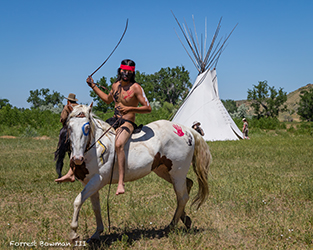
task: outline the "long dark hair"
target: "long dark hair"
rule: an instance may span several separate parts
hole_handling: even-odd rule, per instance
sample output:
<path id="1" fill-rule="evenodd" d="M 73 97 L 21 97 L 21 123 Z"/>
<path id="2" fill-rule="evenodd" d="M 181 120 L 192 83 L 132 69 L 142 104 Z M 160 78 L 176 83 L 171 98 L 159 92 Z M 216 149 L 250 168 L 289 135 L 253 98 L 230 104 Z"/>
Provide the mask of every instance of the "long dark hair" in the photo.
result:
<path id="1" fill-rule="evenodd" d="M 121 65 L 134 66 L 134 68 L 136 64 L 135 63 L 135 62 L 129 59 L 126 59 L 122 61 L 121 64 Z M 134 71 L 131 77 L 130 80 L 131 83 L 135 83 L 135 72 Z M 117 80 L 115 81 L 117 81 L 121 80 L 121 76 L 120 72 L 121 70 L 119 67 L 117 71 L 118 75 Z"/>

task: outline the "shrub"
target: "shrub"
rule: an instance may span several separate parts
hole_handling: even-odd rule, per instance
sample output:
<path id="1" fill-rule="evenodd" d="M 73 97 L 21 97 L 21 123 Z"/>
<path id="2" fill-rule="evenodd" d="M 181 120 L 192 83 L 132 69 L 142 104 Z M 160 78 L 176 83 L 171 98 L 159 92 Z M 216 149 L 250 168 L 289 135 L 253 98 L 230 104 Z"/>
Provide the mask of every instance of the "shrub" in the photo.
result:
<path id="1" fill-rule="evenodd" d="M 29 125 L 28 125 L 25 130 L 22 136 L 23 137 L 36 137 L 38 136 L 38 132 L 33 128 Z"/>
<path id="2" fill-rule="evenodd" d="M 313 134 L 313 122 L 301 122 L 300 125 L 297 125 L 297 129 L 296 134 L 308 134 L 312 136 Z"/>
<path id="3" fill-rule="evenodd" d="M 263 117 L 259 119 L 253 118 L 249 123 L 249 127 L 256 128 L 258 128 L 268 130 L 285 129 L 286 129 L 286 125 L 285 124 L 280 122 L 276 117 L 274 118 L 265 118 Z"/>
<path id="4" fill-rule="evenodd" d="M 27 136 L 37 136 L 42 135 L 53 136 L 57 136 L 60 129 L 61 125 L 59 121 L 59 114 L 55 114 L 48 110 L 42 111 L 38 109 L 24 109 L 12 108 L 7 105 L 0 110 L 0 130 L 2 135 Z"/>

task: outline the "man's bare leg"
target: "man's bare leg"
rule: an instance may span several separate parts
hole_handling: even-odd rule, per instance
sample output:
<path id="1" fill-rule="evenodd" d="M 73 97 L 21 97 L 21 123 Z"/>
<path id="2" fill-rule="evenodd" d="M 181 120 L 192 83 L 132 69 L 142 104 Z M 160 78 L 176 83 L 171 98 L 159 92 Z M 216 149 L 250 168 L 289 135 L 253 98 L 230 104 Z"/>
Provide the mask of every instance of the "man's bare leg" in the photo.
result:
<path id="1" fill-rule="evenodd" d="M 123 194 L 125 193 L 124 182 L 124 176 L 125 168 L 124 170 L 125 160 L 125 154 L 124 150 L 122 150 L 117 153 L 118 164 L 119 178 L 118 185 L 116 193 L 116 195 Z"/>
<path id="2" fill-rule="evenodd" d="M 66 182 L 74 182 L 75 180 L 74 171 L 73 173 L 72 168 L 70 168 L 67 174 L 63 176 L 60 178 L 54 180 L 54 181 L 59 183 Z"/>
<path id="3" fill-rule="evenodd" d="M 132 125 L 130 123 L 126 122 L 117 130 L 117 132 L 115 146 L 117 156 L 119 175 L 118 186 L 117 188 L 116 195 L 123 194 L 125 193 L 124 183 L 125 165 L 125 154 L 124 147 L 134 129 Z"/>

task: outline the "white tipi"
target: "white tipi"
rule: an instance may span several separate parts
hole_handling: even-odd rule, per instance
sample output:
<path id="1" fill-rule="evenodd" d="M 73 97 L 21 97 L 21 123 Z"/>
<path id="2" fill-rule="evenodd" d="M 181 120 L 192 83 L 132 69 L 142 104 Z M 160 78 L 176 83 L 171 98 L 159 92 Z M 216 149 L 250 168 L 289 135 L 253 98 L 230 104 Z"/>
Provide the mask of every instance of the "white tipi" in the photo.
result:
<path id="1" fill-rule="evenodd" d="M 186 126 L 191 127 L 195 121 L 200 122 L 204 133 L 204 139 L 207 141 L 213 141 L 234 140 L 243 139 L 242 133 L 232 119 L 225 108 L 220 99 L 218 91 L 218 86 L 215 66 L 211 71 L 209 66 L 216 65 L 225 43 L 230 35 L 227 37 L 221 45 L 213 50 L 215 40 L 216 40 L 220 26 L 221 20 L 220 20 L 209 49 L 206 55 L 201 56 L 191 32 L 184 32 L 175 16 L 174 16 L 180 28 L 183 33 L 188 44 L 195 57 L 195 61 L 192 59 L 187 50 L 186 50 L 199 72 L 199 74 L 192 88 L 180 107 L 173 117 L 172 121 Z M 214 52 L 210 56 L 212 49 Z M 196 41 L 198 40 L 196 35 Z"/>

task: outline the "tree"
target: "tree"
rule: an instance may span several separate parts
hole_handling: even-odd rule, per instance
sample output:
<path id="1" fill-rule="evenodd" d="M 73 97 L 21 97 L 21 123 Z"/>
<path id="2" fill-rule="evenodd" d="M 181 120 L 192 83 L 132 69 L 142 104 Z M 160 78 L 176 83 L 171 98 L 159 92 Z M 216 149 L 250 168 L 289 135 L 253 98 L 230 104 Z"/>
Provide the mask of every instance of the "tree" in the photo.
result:
<path id="1" fill-rule="evenodd" d="M 114 102 L 109 105 L 108 105 L 103 101 L 100 98 L 92 89 L 90 92 L 90 95 L 93 99 L 94 103 L 93 108 L 94 110 L 104 112 L 104 113 L 114 108 Z M 98 85 L 103 86 L 99 88 L 107 94 L 109 94 L 110 88 L 107 83 L 106 81 L 106 77 L 102 77 L 99 81 L 96 82 Z M 113 77 L 111 80 L 114 81 Z"/>
<path id="2" fill-rule="evenodd" d="M 63 101 L 64 97 L 63 95 L 62 95 L 58 92 L 53 91 L 52 95 L 51 93 L 50 95 L 50 90 L 47 88 L 43 88 L 39 90 L 37 89 L 34 91 L 32 91 L 31 89 L 29 99 L 28 97 L 27 102 L 32 104 L 31 107 L 34 108 L 38 108 L 43 105 L 49 105 L 56 106 Z"/>
<path id="3" fill-rule="evenodd" d="M 232 113 L 230 113 L 230 116 L 233 118 L 245 118 L 243 117 L 247 118 L 248 117 L 248 113 L 247 112 L 248 108 L 244 103 L 242 104 L 238 107 L 237 111 L 236 111 Z"/>
<path id="4" fill-rule="evenodd" d="M 226 100 L 221 100 L 224 106 L 228 112 L 228 113 L 232 113 L 237 112 L 237 108 L 236 103 L 234 100 L 228 99 Z"/>
<path id="5" fill-rule="evenodd" d="M 154 88 L 152 79 L 152 75 L 147 75 L 138 71 L 136 71 L 135 79 L 137 83 L 141 84 L 140 85 L 144 90 L 145 94 L 147 98 L 150 102 L 150 103 L 154 101 L 159 101 L 161 100 L 156 100 L 156 93 L 154 92 Z"/>
<path id="6" fill-rule="evenodd" d="M 313 89 L 311 89 L 308 91 L 304 90 L 300 92 L 300 96 L 299 107 L 297 113 L 299 115 L 301 120 L 308 121 L 313 121 Z"/>
<path id="7" fill-rule="evenodd" d="M 9 105 L 9 107 L 12 107 L 12 105 L 10 104 L 8 99 L 0 99 L 0 109 L 5 106 Z"/>
<path id="8" fill-rule="evenodd" d="M 178 103 L 180 100 L 184 99 L 192 85 L 189 78 L 189 72 L 183 67 L 177 67 L 175 68 L 163 68 L 158 72 L 150 76 L 152 84 L 153 90 L 154 95 L 152 101 L 156 100 L 162 102 L 160 103 L 166 102 L 170 103 L 174 105 Z"/>
<path id="9" fill-rule="evenodd" d="M 177 66 L 176 68 L 162 68 L 159 72 L 149 75 L 136 71 L 135 79 L 145 91 L 145 94 L 149 102 L 155 102 L 157 101 L 161 103 L 167 102 L 175 105 L 187 95 L 192 85 L 189 80 L 189 72 L 185 70 L 184 66 L 180 67 Z M 107 113 L 107 110 L 113 108 L 114 104 L 108 106 L 91 90 L 90 95 L 96 102 L 97 109 Z M 106 84 L 106 78 L 102 77 L 98 83 L 108 89 L 112 89 Z M 111 77 L 110 79 L 111 85 L 116 81 L 117 77 Z"/>
<path id="10" fill-rule="evenodd" d="M 52 103 L 47 104 L 49 105 L 43 105 L 39 106 L 39 110 L 42 111 L 48 110 L 52 112 L 53 113 L 57 114 L 61 114 L 62 110 L 63 110 L 64 106 L 62 103 L 58 103 L 58 105 L 57 106 L 53 106 Z"/>
<path id="11" fill-rule="evenodd" d="M 254 109 L 254 112 L 258 120 L 262 117 L 278 117 L 279 112 L 287 111 L 287 106 L 284 104 L 287 100 L 287 93 L 283 91 L 283 88 L 279 88 L 278 92 L 274 87 L 269 87 L 266 80 L 262 82 L 260 80 L 258 85 L 253 85 L 254 88 L 252 90 L 248 89 L 248 95 L 247 99 L 252 101 L 251 105 Z"/>

